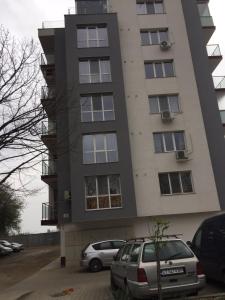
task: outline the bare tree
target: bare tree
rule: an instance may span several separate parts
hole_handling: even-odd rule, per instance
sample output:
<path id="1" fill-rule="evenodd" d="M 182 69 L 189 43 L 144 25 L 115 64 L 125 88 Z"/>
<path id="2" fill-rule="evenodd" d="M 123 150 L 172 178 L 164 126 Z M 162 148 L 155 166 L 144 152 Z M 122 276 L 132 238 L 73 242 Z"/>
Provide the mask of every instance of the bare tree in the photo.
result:
<path id="1" fill-rule="evenodd" d="M 10 33 L 2 25 L 0 28 L 0 185 L 4 184 L 10 177 L 40 162 L 40 156 L 46 151 L 40 138 L 41 125 L 41 121 L 46 117 L 41 106 L 39 92 L 42 78 L 40 74 L 39 61 L 40 54 L 37 46 L 33 40 L 26 40 L 18 41 L 10 35 Z"/>

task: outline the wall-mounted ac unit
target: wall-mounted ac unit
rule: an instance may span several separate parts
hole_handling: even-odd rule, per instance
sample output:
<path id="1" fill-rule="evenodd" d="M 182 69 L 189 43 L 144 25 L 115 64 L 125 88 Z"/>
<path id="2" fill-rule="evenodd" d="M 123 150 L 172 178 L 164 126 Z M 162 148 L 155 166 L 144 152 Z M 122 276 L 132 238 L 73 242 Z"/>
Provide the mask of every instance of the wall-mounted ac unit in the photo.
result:
<path id="1" fill-rule="evenodd" d="M 179 150 L 175 152 L 176 156 L 176 160 L 179 161 L 187 161 L 189 158 L 187 153 L 186 150 Z"/>
<path id="2" fill-rule="evenodd" d="M 161 117 L 162 121 L 167 122 L 172 121 L 174 118 L 174 114 L 168 110 L 166 111 L 162 111 L 161 113 Z"/>
<path id="3" fill-rule="evenodd" d="M 171 43 L 170 42 L 165 40 L 166 41 L 162 41 L 160 44 L 160 46 L 161 50 L 165 51 L 171 48 Z"/>

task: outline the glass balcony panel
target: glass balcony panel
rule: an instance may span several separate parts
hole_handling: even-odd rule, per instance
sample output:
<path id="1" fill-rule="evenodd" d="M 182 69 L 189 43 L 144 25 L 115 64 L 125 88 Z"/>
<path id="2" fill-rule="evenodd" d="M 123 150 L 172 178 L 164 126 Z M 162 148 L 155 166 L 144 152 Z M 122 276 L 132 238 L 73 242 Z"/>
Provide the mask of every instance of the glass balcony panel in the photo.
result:
<path id="1" fill-rule="evenodd" d="M 221 110 L 220 113 L 222 124 L 225 124 L 225 110 Z"/>
<path id="2" fill-rule="evenodd" d="M 215 89 L 219 90 L 220 89 L 225 89 L 225 76 L 213 76 L 213 80 Z"/>
<path id="3" fill-rule="evenodd" d="M 210 57 L 217 56 L 221 56 L 221 53 L 220 48 L 218 44 L 213 44 L 215 45 L 208 45 L 206 46 L 208 55 Z"/>

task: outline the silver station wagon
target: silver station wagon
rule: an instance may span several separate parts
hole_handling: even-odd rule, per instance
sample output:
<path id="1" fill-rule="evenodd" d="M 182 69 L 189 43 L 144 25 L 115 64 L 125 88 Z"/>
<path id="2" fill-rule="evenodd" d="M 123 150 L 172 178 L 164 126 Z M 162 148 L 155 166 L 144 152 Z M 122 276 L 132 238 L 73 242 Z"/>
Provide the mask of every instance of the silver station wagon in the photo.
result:
<path id="1" fill-rule="evenodd" d="M 113 290 L 122 289 L 126 294 L 128 299 L 148 299 L 156 297 L 158 293 L 157 282 L 157 265 L 156 260 L 155 245 L 154 241 L 149 238 L 141 238 L 128 241 L 119 251 L 115 257 L 111 267 L 111 286 Z M 160 269 L 161 283 L 163 295 L 163 299 L 172 297 L 181 296 L 197 295 L 198 291 L 205 286 L 205 276 L 199 263 L 197 258 L 187 245 L 180 239 L 173 237 L 164 237 L 160 245 L 159 255 L 160 261 Z"/>

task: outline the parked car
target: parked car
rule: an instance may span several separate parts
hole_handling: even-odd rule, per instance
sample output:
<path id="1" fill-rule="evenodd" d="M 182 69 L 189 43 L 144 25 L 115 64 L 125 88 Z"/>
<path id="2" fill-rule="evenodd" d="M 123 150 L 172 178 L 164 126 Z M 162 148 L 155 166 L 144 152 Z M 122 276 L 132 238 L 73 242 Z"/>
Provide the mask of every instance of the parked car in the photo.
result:
<path id="1" fill-rule="evenodd" d="M 19 251 L 24 250 L 24 245 L 16 242 L 12 242 L 11 245 L 16 248 L 18 248 Z"/>
<path id="2" fill-rule="evenodd" d="M 13 250 L 11 248 L 7 247 L 6 247 L 0 244 L 0 256 L 8 255 L 9 254 L 13 252 Z"/>
<path id="3" fill-rule="evenodd" d="M 100 241 L 93 243 L 88 244 L 82 251 L 81 256 L 81 263 L 80 261 L 81 266 L 85 268 L 89 268 L 91 272 L 97 272 L 101 270 L 104 267 L 110 266 L 113 260 L 113 257 L 118 251 L 125 243 L 125 241 L 123 240 L 107 240 L 103 241 Z"/>
<path id="4" fill-rule="evenodd" d="M 201 263 L 204 271 L 207 277 L 225 283 L 225 213 L 218 215 L 205 219 L 196 232 L 192 241 L 187 243 L 191 248 Z"/>
<path id="5" fill-rule="evenodd" d="M 158 293 L 157 284 L 157 268 L 155 248 L 155 244 L 153 240 L 149 238 L 142 238 L 140 239 L 134 239 L 129 241 L 122 247 L 114 258 L 111 267 L 111 286 L 113 290 L 120 288 L 126 293 L 129 299 L 143 299 L 153 297 L 157 297 Z M 200 289 L 204 287 L 205 283 L 205 276 L 202 271 L 200 264 L 192 251 L 181 239 L 169 237 L 164 237 L 160 246 L 159 254 L 160 260 L 160 270 L 162 290 L 164 297 L 172 297 L 179 296 L 196 295 Z"/>
<path id="6" fill-rule="evenodd" d="M 21 246 L 18 245 L 14 243 L 11 243 L 5 240 L 0 240 L 0 244 L 6 247 L 10 248 L 15 252 L 19 252 L 21 250 Z"/>

